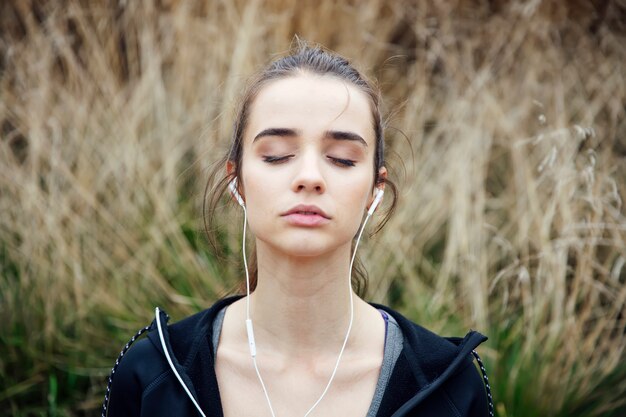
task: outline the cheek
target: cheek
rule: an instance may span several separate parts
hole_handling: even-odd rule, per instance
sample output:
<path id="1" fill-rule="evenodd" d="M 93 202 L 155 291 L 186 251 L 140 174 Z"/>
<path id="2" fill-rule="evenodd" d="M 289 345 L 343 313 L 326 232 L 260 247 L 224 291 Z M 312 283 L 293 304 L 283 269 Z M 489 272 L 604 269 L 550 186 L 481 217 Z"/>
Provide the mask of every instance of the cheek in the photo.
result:
<path id="1" fill-rule="evenodd" d="M 271 222 L 278 214 L 280 207 L 277 206 L 277 197 L 279 196 L 281 184 L 279 183 L 280 179 L 275 177 L 269 177 L 265 174 L 263 169 L 258 169 L 257 162 L 250 162 L 242 174 L 244 186 L 244 198 L 246 202 L 246 206 L 249 226 L 251 231 L 255 234 L 261 233 Z"/>
<path id="2" fill-rule="evenodd" d="M 337 186 L 334 193 L 337 205 L 344 213 L 344 218 L 346 223 L 357 228 L 364 214 L 371 195 L 371 180 L 366 176 L 361 176 L 359 180 L 353 180 Z"/>
<path id="3" fill-rule="evenodd" d="M 245 186 L 244 191 L 246 204 L 249 217 L 256 214 L 257 212 L 266 210 L 265 209 L 264 205 L 267 204 L 267 191 L 265 190 L 263 178 L 257 175 L 244 176 L 244 182 Z"/>
<path id="4" fill-rule="evenodd" d="M 258 160 L 252 160 L 246 166 L 246 168 L 242 174 L 245 186 L 245 193 L 255 200 L 253 202 L 264 206 L 272 202 L 267 200 L 277 198 L 277 193 L 286 192 L 285 183 L 286 175 L 277 175 L 265 162 Z"/>

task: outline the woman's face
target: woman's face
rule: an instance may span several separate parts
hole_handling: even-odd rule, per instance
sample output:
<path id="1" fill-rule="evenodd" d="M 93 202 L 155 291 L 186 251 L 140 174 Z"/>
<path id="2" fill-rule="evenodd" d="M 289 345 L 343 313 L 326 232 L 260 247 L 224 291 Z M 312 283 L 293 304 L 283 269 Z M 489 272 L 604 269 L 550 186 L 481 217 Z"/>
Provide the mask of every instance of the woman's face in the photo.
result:
<path id="1" fill-rule="evenodd" d="M 241 179 L 241 190 L 247 207 L 249 227 L 258 240 L 290 256 L 316 256 L 349 244 L 359 228 L 363 213 L 372 201 L 374 180 L 373 166 L 375 145 L 372 115 L 368 96 L 357 88 L 334 77 L 314 75 L 305 73 L 270 82 L 261 89 L 251 107 L 248 124 L 244 134 Z M 380 175 L 387 176 L 383 167 Z"/>

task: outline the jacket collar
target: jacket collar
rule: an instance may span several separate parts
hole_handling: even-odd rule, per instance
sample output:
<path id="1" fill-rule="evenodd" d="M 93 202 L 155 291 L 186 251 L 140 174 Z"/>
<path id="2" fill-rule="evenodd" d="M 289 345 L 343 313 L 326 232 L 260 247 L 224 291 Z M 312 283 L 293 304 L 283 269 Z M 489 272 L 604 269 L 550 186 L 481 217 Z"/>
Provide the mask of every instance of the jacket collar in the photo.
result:
<path id="1" fill-rule="evenodd" d="M 396 410 L 392 417 L 401 417 L 418 405 L 443 383 L 469 363 L 471 351 L 488 338 L 477 332 L 471 331 L 463 338 L 443 338 L 412 322 L 396 311 L 386 306 L 370 302 L 373 307 L 384 310 L 396 320 L 403 334 L 403 348 L 394 368 L 387 388 L 381 403 L 381 409 Z M 215 388 L 208 393 L 204 392 L 207 386 L 217 387 L 217 381 L 214 369 L 214 359 L 211 347 L 212 335 L 212 324 L 218 312 L 224 307 L 245 296 L 236 295 L 220 299 L 208 309 L 187 318 L 170 326 L 166 326 L 167 316 L 163 313 L 160 318 L 164 333 L 165 342 L 173 362 L 190 391 L 201 404 L 219 403 L 219 392 Z M 153 331 L 148 336 L 156 348 L 162 352 L 161 346 L 157 332 Z M 202 367 L 208 366 L 209 372 L 208 381 L 205 372 L 198 372 L 199 361 L 203 362 Z M 221 409 L 213 411 L 215 416 L 221 416 Z M 196 390 L 203 387 L 201 395 Z"/>

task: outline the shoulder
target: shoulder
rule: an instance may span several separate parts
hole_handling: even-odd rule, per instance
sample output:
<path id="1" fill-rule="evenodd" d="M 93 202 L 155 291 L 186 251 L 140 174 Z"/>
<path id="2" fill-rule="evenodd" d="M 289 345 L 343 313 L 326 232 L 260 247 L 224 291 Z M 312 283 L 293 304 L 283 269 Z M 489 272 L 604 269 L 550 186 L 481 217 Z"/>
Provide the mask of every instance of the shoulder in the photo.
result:
<path id="1" fill-rule="evenodd" d="M 162 354 L 147 337 L 134 343 L 128 351 L 118 360 L 119 364 L 115 373 L 115 379 L 121 382 L 131 380 L 135 382 L 143 382 L 148 383 L 162 372 L 167 369 L 162 358 Z"/>
<path id="2" fill-rule="evenodd" d="M 473 358 L 469 357 L 466 362 L 466 365 L 462 367 L 452 376 L 448 379 L 442 388 L 452 404 L 461 415 L 474 416 L 486 416 L 489 408 L 488 403 L 488 394 L 478 369 L 473 362 Z"/>
<path id="3" fill-rule="evenodd" d="M 119 357 L 111 374 L 111 379 L 108 408 L 108 415 L 112 416 L 123 415 L 139 415 L 141 404 L 141 399 L 153 382 L 170 370 L 161 358 L 161 354 L 147 337 L 134 343 L 127 352 Z"/>
<path id="4" fill-rule="evenodd" d="M 392 308 L 385 305 L 370 303 L 375 307 L 385 311 L 394 318 L 403 335 L 405 348 L 405 353 L 411 359 L 419 360 L 420 366 L 427 379 L 433 379 L 441 373 L 442 369 L 447 367 L 450 363 L 459 353 L 461 347 L 468 342 L 478 344 L 484 340 L 467 340 L 467 338 L 452 338 L 444 337 L 416 323 L 399 312 Z"/>
<path id="5" fill-rule="evenodd" d="M 108 416 L 133 415 L 139 415 L 141 408 L 142 399 L 164 382 L 172 371 L 169 364 L 165 358 L 163 350 L 163 343 L 169 352 L 173 362 L 180 372 L 184 374 L 188 367 L 201 350 L 203 343 L 210 335 L 212 322 L 216 314 L 225 306 L 235 301 L 241 296 L 234 296 L 221 299 L 208 309 L 187 317 L 180 321 L 166 326 L 168 315 L 162 310 L 158 319 L 163 331 L 163 342 L 161 342 L 156 320 L 149 326 L 143 329 L 132 338 L 119 356 L 111 373 L 110 391 L 105 398 L 105 406 L 108 400 Z M 134 342 L 136 338 L 146 330 L 148 336 Z"/>
<path id="6" fill-rule="evenodd" d="M 487 416 L 487 394 L 483 379 L 474 363 L 473 350 L 488 338 L 475 331 L 470 331 L 463 337 L 443 337 L 417 324 L 396 311 L 386 306 L 373 304 L 376 307 L 384 310 L 396 320 L 403 336 L 403 349 L 399 363 L 401 369 L 395 369 L 404 387 L 408 381 L 414 396 L 404 407 L 416 407 L 425 398 L 438 398 L 460 416 Z"/>

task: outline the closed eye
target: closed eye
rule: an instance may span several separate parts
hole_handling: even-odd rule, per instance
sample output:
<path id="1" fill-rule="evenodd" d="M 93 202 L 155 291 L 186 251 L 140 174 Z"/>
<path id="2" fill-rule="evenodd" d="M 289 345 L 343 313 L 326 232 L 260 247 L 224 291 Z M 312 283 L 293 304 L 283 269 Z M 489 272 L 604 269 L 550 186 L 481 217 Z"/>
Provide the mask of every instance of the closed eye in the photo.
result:
<path id="1" fill-rule="evenodd" d="M 264 162 L 276 164 L 287 161 L 290 158 L 294 156 L 295 155 L 275 156 L 265 155 L 262 157 Z"/>
<path id="2" fill-rule="evenodd" d="M 346 159 L 332 157 L 328 155 L 328 159 L 330 160 L 337 165 L 344 167 L 350 167 L 355 166 L 355 161 Z"/>

